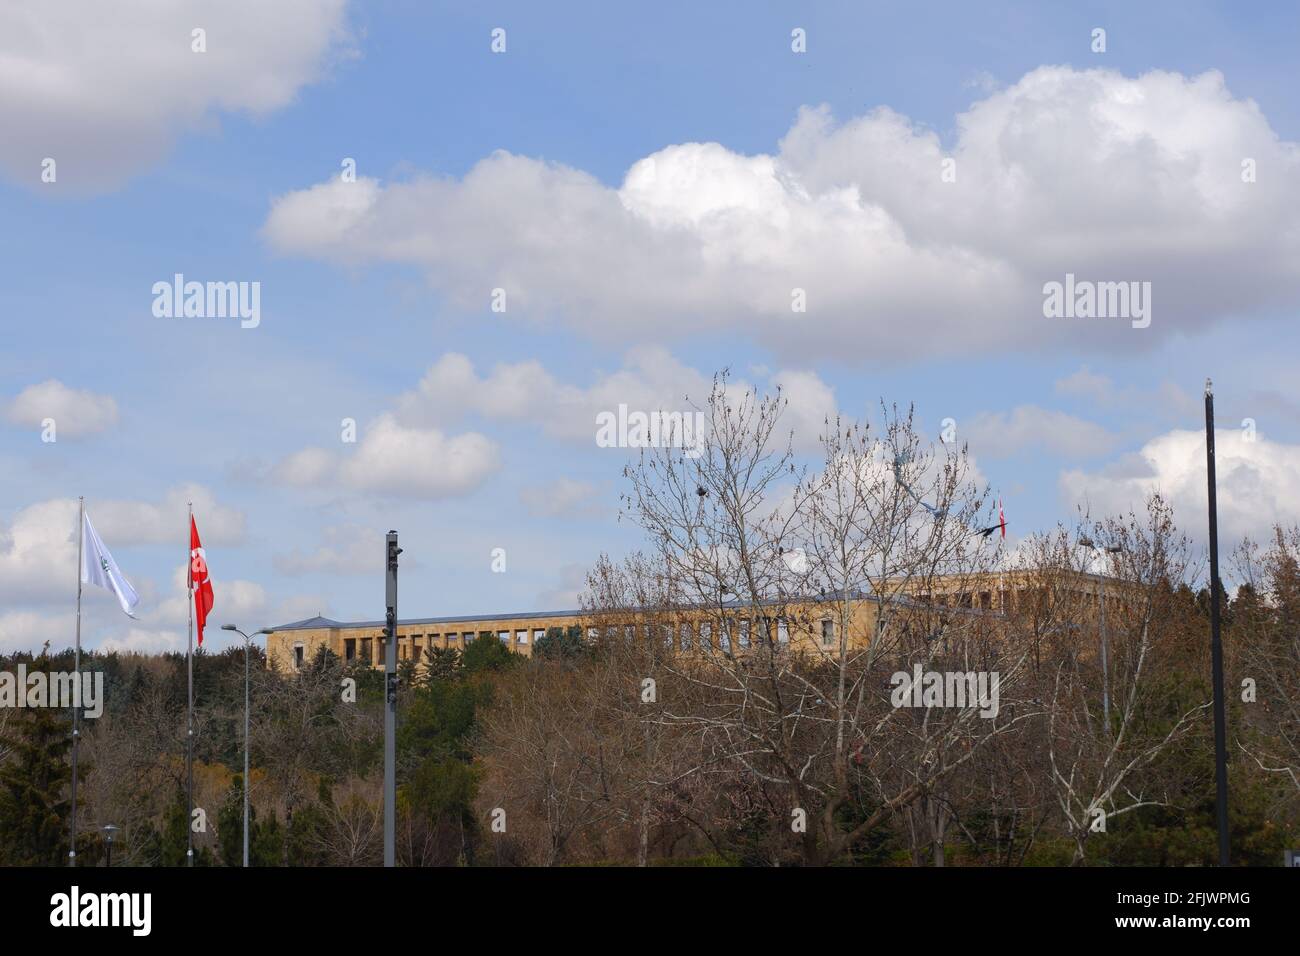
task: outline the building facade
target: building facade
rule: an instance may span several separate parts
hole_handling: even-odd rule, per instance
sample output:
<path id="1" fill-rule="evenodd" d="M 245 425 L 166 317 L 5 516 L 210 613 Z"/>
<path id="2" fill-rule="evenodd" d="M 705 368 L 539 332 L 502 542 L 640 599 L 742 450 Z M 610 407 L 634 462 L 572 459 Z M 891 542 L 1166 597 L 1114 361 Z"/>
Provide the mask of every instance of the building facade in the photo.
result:
<path id="1" fill-rule="evenodd" d="M 1064 592 L 1087 602 L 1099 601 L 1105 592 L 1105 577 L 1086 574 L 1060 575 L 1049 582 L 1025 573 L 934 577 L 894 591 L 888 599 L 866 594 L 758 605 L 736 605 L 648 612 L 637 610 L 595 613 L 573 610 L 399 620 L 396 626 L 398 661 L 423 662 L 425 651 L 435 648 L 463 649 L 481 636 L 497 639 L 514 652 L 530 657 L 538 641 L 552 628 L 567 631 L 575 627 L 588 640 L 612 632 L 629 639 L 643 637 L 676 652 L 741 652 L 762 642 L 825 654 L 837 650 L 846 631 L 849 647 L 868 645 L 884 614 L 905 613 L 933 628 L 953 619 L 1009 620 L 1013 615 L 1032 616 Z M 384 665 L 385 629 L 383 621 L 343 622 L 317 617 L 272 628 L 267 642 L 268 664 L 287 672 L 297 670 L 325 647 L 346 662 L 360 661 L 381 669 Z M 1108 607 L 1118 602 L 1118 590 L 1113 585 L 1106 599 Z"/>

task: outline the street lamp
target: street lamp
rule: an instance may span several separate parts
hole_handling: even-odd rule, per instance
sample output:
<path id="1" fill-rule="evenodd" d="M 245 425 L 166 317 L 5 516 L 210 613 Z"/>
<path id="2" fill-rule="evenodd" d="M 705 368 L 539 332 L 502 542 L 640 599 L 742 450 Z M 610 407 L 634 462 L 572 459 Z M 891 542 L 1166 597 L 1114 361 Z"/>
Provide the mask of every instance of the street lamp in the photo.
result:
<path id="1" fill-rule="evenodd" d="M 222 629 L 240 634 L 245 643 L 245 703 L 243 801 L 243 865 L 246 869 L 249 865 L 249 760 L 250 692 L 249 650 L 253 638 L 241 631 L 233 625 L 222 625 Z M 253 636 L 268 635 L 273 633 L 268 629 L 263 628 Z"/>
<path id="2" fill-rule="evenodd" d="M 101 828 L 107 842 L 107 868 L 111 868 L 111 856 L 113 841 L 115 836 L 119 830 L 117 826 L 109 824 Z"/>
<path id="3" fill-rule="evenodd" d="M 1108 641 L 1105 623 L 1105 573 L 1100 575 L 1099 592 L 1099 623 L 1101 654 L 1101 667 L 1103 674 L 1103 716 L 1106 734 L 1109 739 L 1111 734 L 1108 655 Z M 1099 554 L 1120 554 L 1124 549 L 1120 546 L 1099 546 L 1090 537 L 1084 536 L 1079 539 L 1078 546 L 1090 549 Z"/>

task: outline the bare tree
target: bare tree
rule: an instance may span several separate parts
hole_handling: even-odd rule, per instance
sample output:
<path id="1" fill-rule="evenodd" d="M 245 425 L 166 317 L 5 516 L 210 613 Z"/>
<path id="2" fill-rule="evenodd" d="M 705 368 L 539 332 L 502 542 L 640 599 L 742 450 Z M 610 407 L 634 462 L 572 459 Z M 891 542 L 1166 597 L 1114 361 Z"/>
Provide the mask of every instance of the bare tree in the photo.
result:
<path id="1" fill-rule="evenodd" d="M 1233 605 L 1232 664 L 1243 695 L 1243 728 L 1236 736 L 1237 747 L 1249 756 L 1259 770 L 1289 783 L 1290 803 L 1300 803 L 1300 527 L 1275 527 L 1271 549 L 1261 555 L 1258 547 L 1247 540 L 1235 553 L 1236 572 L 1242 583 Z"/>
<path id="2" fill-rule="evenodd" d="M 1047 635 L 1040 685 L 1047 712 L 1046 743 L 1053 793 L 1074 848 L 1074 863 L 1085 862 L 1087 840 L 1118 818 L 1142 807 L 1170 804 L 1179 782 L 1150 773 L 1155 760 L 1188 735 L 1210 704 L 1201 699 L 1184 706 L 1168 681 L 1168 662 L 1185 630 L 1191 592 L 1184 587 L 1188 570 L 1188 542 L 1176 532 L 1168 505 L 1156 494 L 1148 500 L 1145 516 L 1106 520 L 1092 529 L 1091 536 L 1112 557 L 1106 580 L 1105 623 L 1110 675 L 1103 675 L 1092 628 L 1100 626 L 1100 577 L 1091 577 L 1099 589 L 1091 594 L 1074 583 L 1089 576 L 1087 558 L 1064 528 L 1040 537 L 1027 548 L 1025 558 L 1038 580 L 1046 582 L 1057 623 Z M 1105 723 L 1100 692 L 1107 683 L 1111 689 L 1111 723 Z"/>
<path id="3" fill-rule="evenodd" d="M 987 506 L 986 493 L 975 487 L 964 448 L 924 449 L 909 416 L 886 408 L 880 438 L 858 423 L 825 422 L 820 468 L 800 468 L 791 439 L 779 431 L 782 398 L 729 389 L 725 372 L 716 379 L 703 413 L 709 427 L 694 455 L 669 447 L 644 450 L 639 464 L 629 468 L 625 513 L 647 532 L 664 598 L 657 607 L 662 627 L 675 628 L 679 616 L 695 622 L 699 653 L 666 658 L 662 666 L 694 691 L 664 703 L 662 717 L 702 737 L 700 772 L 722 760 L 785 794 L 785 812 L 807 863 L 833 861 L 868 833 L 920 798 L 937 798 L 941 778 L 970 761 L 985 742 L 1010 728 L 1009 720 L 980 717 L 979 707 L 929 708 L 901 717 L 888 692 L 891 673 L 938 661 L 940 645 L 952 661 L 1001 672 L 1003 694 L 1013 693 L 1028 656 L 1024 647 L 991 634 L 992 605 L 940 609 L 930 601 L 941 579 L 949 586 L 988 573 L 995 555 L 975 525 Z"/>

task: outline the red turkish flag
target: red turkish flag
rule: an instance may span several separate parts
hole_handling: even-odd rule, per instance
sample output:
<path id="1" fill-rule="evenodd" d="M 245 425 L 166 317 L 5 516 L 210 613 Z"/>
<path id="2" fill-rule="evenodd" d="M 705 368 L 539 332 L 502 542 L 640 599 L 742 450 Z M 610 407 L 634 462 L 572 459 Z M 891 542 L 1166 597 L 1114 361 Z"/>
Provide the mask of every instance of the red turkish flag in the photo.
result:
<path id="1" fill-rule="evenodd" d="M 202 645 L 203 635 L 206 619 L 214 604 L 214 595 L 210 580 L 206 558 L 193 517 L 191 516 L 190 567 L 190 584 L 193 594 L 197 624 L 198 645 Z"/>

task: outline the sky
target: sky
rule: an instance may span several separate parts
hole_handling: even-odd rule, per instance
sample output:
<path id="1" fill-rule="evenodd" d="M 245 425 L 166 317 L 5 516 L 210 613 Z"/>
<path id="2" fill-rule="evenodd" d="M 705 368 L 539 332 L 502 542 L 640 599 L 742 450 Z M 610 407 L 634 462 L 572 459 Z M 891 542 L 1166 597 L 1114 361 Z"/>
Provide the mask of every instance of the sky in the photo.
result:
<path id="1" fill-rule="evenodd" d="M 226 646 L 220 623 L 251 630 L 321 614 L 344 621 L 382 618 L 384 531 L 401 533 L 401 617 L 573 608 L 598 554 L 621 556 L 642 542 L 617 509 L 631 450 L 596 443 L 600 412 L 689 408 L 723 366 L 740 382 L 781 390 L 804 451 L 827 413 L 878 422 L 880 401 L 915 406 L 920 431 L 964 443 L 1007 514 L 1011 541 L 1076 517 L 1124 512 L 1160 489 L 1189 535 L 1204 538 L 1204 379 L 1214 378 L 1223 541 L 1300 520 L 1300 331 L 1300 111 L 1294 46 L 1300 9 L 1289 4 L 1170 3 L 668 3 L 641 5 L 318 0 L 6 1 L 0 20 L 0 652 L 73 642 L 78 495 L 142 602 L 133 621 L 100 589 L 85 592 L 82 645 L 99 649 L 184 650 L 187 503 L 192 501 L 217 596 L 206 647 Z M 239 316 L 167 314 L 157 290 L 179 274 L 197 283 L 256 283 L 258 308 Z M 1047 288 L 1068 278 L 1130 292 L 1093 316 L 1053 313 Z"/>

